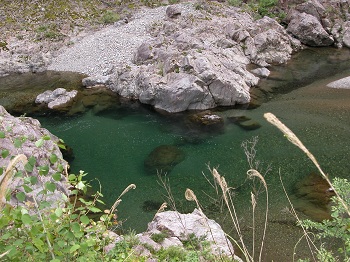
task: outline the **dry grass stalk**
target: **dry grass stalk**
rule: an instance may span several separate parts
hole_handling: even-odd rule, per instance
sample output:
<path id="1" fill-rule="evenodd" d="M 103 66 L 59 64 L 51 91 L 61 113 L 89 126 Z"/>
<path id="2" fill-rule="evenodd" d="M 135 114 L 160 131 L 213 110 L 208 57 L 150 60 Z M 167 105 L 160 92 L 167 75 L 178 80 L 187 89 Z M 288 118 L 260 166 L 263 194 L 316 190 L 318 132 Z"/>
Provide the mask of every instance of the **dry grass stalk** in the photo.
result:
<path id="1" fill-rule="evenodd" d="M 261 181 L 265 188 L 266 192 L 266 205 L 265 218 L 264 229 L 261 244 L 259 257 L 259 261 L 262 261 L 262 253 L 265 240 L 267 227 L 268 213 L 269 210 L 268 207 L 269 200 L 268 195 L 268 189 L 267 184 L 264 178 L 258 171 L 254 169 L 251 169 L 247 171 L 247 173 L 248 177 L 252 179 L 253 177 L 257 177 Z"/>
<path id="2" fill-rule="evenodd" d="M 255 208 L 257 204 L 255 196 L 251 191 L 251 196 L 252 210 L 253 210 L 252 214 L 253 218 L 252 216 L 253 230 L 253 240 L 252 255 L 253 261 L 255 257 L 255 240 L 254 242 L 255 238 Z"/>
<path id="3" fill-rule="evenodd" d="M 164 202 L 157 211 L 156 214 L 157 214 L 164 211 L 167 207 L 167 203 L 165 202 Z"/>
<path id="4" fill-rule="evenodd" d="M 199 204 L 198 200 L 196 196 L 192 190 L 187 188 L 185 192 L 185 196 L 186 200 L 191 201 L 195 201 L 196 204 L 198 209 L 202 212 L 202 210 Z"/>
<path id="5" fill-rule="evenodd" d="M 136 187 L 136 185 L 134 184 L 130 184 L 129 186 L 125 188 L 123 192 L 121 193 L 112 206 L 110 210 L 110 214 L 113 214 L 116 208 L 120 203 L 123 200 L 119 199 L 125 194 L 132 189 L 135 189 Z"/>
<path id="6" fill-rule="evenodd" d="M 5 203 L 4 198 L 5 198 L 8 186 L 8 184 L 13 175 L 13 172 L 16 166 L 19 162 L 21 162 L 25 165 L 26 161 L 27 163 L 27 158 L 24 154 L 20 154 L 13 158 L 9 163 L 7 167 L 4 175 L 0 183 L 0 209 L 2 208 Z"/>
<path id="7" fill-rule="evenodd" d="M 221 176 L 220 175 L 216 169 L 215 168 L 212 170 L 212 174 L 217 183 L 220 187 L 223 194 L 223 198 L 226 206 L 228 210 L 232 221 L 241 243 L 241 245 L 240 245 L 235 241 L 237 245 L 241 250 L 245 257 L 246 261 L 253 261 L 245 244 L 244 245 L 243 235 L 240 228 L 239 222 L 230 192 L 230 188 L 228 187 L 225 179 Z"/>
<path id="8" fill-rule="evenodd" d="M 347 213 L 350 217 L 350 212 L 349 208 L 341 197 L 337 191 L 333 186 L 327 175 L 324 173 L 316 159 L 311 153 L 303 144 L 293 132 L 279 120 L 276 116 L 271 113 L 265 113 L 264 116 L 268 122 L 269 122 L 278 128 L 286 137 L 291 143 L 295 145 L 299 148 L 307 155 L 317 168 L 321 174 L 324 179 L 331 185 L 333 190 L 340 202 L 341 202 Z"/>

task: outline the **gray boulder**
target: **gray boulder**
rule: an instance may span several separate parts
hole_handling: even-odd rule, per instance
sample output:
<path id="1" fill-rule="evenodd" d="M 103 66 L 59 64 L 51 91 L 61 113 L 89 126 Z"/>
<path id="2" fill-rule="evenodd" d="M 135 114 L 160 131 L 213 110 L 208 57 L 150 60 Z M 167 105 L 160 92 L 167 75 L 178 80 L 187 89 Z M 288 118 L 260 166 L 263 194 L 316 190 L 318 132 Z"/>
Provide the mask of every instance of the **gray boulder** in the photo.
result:
<path id="1" fill-rule="evenodd" d="M 169 211 L 158 213 L 154 217 L 153 221 L 149 223 L 147 231 L 143 235 L 148 235 L 160 233 L 162 230 L 168 233 L 167 242 L 168 247 L 170 245 L 180 245 L 178 240 L 183 241 L 188 239 L 189 235 L 193 234 L 198 239 L 204 239 L 209 242 L 210 241 L 212 253 L 218 256 L 223 255 L 234 258 L 238 258 L 234 255 L 234 250 L 232 245 L 226 236 L 220 225 L 213 220 L 209 219 L 200 210 L 196 209 L 190 214 L 182 214 L 175 211 Z"/>
<path id="2" fill-rule="evenodd" d="M 329 46 L 333 44 L 334 40 L 332 36 L 327 33 L 318 19 L 310 14 L 304 13 L 295 12 L 292 17 L 290 23 L 288 24 L 287 31 L 293 35 L 300 40 L 303 44 L 311 46 Z"/>
<path id="3" fill-rule="evenodd" d="M 62 88 L 58 88 L 53 91 L 49 90 L 48 90 L 40 94 L 36 97 L 35 103 L 40 104 L 47 104 L 49 109 L 56 109 L 60 107 L 66 106 L 69 103 L 77 96 L 78 92 L 77 90 L 73 90 L 69 92 L 66 89 Z"/>
<path id="4" fill-rule="evenodd" d="M 266 69 L 268 68 L 263 67 L 262 68 L 258 68 L 251 70 L 251 72 L 258 76 L 266 78 L 270 75 L 270 70 Z"/>
<path id="5" fill-rule="evenodd" d="M 106 86 L 111 84 L 111 81 L 110 76 L 89 76 L 91 77 L 87 77 L 83 79 L 82 80 L 82 85 L 87 88 L 90 88 L 98 86 Z"/>
<path id="6" fill-rule="evenodd" d="M 309 0 L 300 4 L 295 7 L 295 10 L 299 11 L 300 13 L 304 13 L 309 14 L 315 17 L 319 21 L 321 22 L 325 15 L 326 11 L 325 7 L 317 0 Z"/>
<path id="7" fill-rule="evenodd" d="M 327 87 L 341 89 L 350 89 L 350 76 L 348 77 L 347 77 L 340 79 L 336 81 L 330 82 L 332 83 L 327 84 Z"/>
<path id="8" fill-rule="evenodd" d="M 0 138 L 1 147 L 1 151 L 8 150 L 9 156 L 0 158 L 0 167 L 4 167 L 4 172 L 10 161 L 10 156 L 15 156 L 23 153 L 28 159 L 32 156 L 36 158 L 36 166 L 48 166 L 47 175 L 39 175 L 38 169 L 34 168 L 30 176 L 36 177 L 38 182 L 31 186 L 33 190 L 32 192 L 26 193 L 26 201 L 28 205 L 33 204 L 33 197 L 35 196 L 38 203 L 44 200 L 49 201 L 53 206 L 62 204 L 62 193 L 68 196 L 69 192 L 66 177 L 59 169 L 60 164 L 63 168 L 67 166 L 67 162 L 62 159 L 62 155 L 57 145 L 59 139 L 41 126 L 39 121 L 35 119 L 27 117 L 13 117 L 0 105 L 0 131 L 5 132 L 5 138 Z M 18 201 L 13 193 L 14 192 L 24 192 L 23 186 L 23 179 L 13 176 L 8 186 L 11 193 L 10 204 L 14 206 L 18 204 Z M 45 184 L 50 182 L 55 183 L 58 190 L 52 192 L 48 191 L 48 195 L 45 195 L 38 193 L 45 188 Z M 40 148 L 35 145 L 35 142 L 44 136 L 48 136 L 50 139 L 45 141 Z M 61 173 L 61 179 L 59 181 L 55 181 L 52 176 L 57 172 Z M 57 162 L 53 163 L 49 161 L 51 155 L 57 155 Z M 18 147 L 14 146 L 14 141 L 21 141 L 22 145 Z M 16 166 L 20 169 L 23 168 L 23 165 Z M 0 174 L 0 182 L 3 178 L 2 174 Z"/>
<path id="9" fill-rule="evenodd" d="M 348 22 L 343 23 L 342 28 L 342 39 L 343 43 L 346 47 L 350 48 L 350 21 L 346 21 Z"/>
<path id="10" fill-rule="evenodd" d="M 262 66 L 267 65 L 264 63 L 273 64 L 280 64 L 284 63 L 290 59 L 293 51 L 299 50 L 301 46 L 300 42 L 292 38 L 280 24 L 275 20 L 266 16 L 261 19 L 257 20 L 253 28 L 248 29 L 250 36 L 245 41 L 247 48 L 245 53 L 249 56 L 252 61 Z"/>
<path id="11" fill-rule="evenodd" d="M 181 15 L 181 10 L 178 6 L 172 5 L 167 7 L 166 12 L 167 17 L 172 18 L 176 18 Z"/>

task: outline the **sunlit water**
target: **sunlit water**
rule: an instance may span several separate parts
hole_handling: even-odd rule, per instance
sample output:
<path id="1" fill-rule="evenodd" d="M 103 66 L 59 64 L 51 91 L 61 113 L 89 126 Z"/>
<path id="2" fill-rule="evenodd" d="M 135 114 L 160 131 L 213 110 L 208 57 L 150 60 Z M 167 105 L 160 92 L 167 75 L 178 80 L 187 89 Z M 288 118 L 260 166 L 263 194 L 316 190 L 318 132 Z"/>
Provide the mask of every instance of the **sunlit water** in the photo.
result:
<path id="1" fill-rule="evenodd" d="M 277 129 L 266 122 L 263 117 L 264 112 L 272 112 L 294 131 L 316 157 L 324 169 L 330 176 L 349 177 L 350 163 L 350 90 L 339 90 L 327 88 L 326 84 L 334 80 L 350 75 L 350 67 L 349 52 L 332 49 L 312 49 L 299 54 L 284 67 L 271 67 L 272 73 L 270 79 L 261 81 L 260 88 L 253 91 L 253 96 L 264 102 L 261 106 L 254 109 L 221 109 L 214 112 L 225 119 L 224 133 L 198 133 L 188 128 L 185 123 L 186 115 L 165 116 L 137 104 L 123 104 L 116 100 L 114 106 L 106 110 L 94 106 L 85 113 L 71 116 L 54 115 L 44 116 L 37 116 L 43 126 L 62 139 L 74 149 L 75 159 L 71 163 L 71 172 L 83 170 L 89 174 L 87 179 L 96 179 L 100 182 L 107 208 L 112 205 L 119 195 L 129 184 L 134 183 L 137 187 L 122 197 L 122 202 L 118 207 L 118 219 L 123 222 L 123 229 L 131 228 L 139 232 L 145 229 L 157 210 L 148 207 L 148 211 L 144 209 L 145 200 L 161 203 L 166 200 L 164 188 L 159 185 L 159 179 L 156 174 L 152 175 L 145 173 L 144 160 L 153 149 L 161 145 L 175 145 L 185 152 L 185 160 L 174 167 L 167 176 L 173 197 L 179 210 L 185 212 L 191 212 L 196 205 L 186 202 L 184 195 L 186 188 L 192 189 L 210 217 L 214 218 L 222 224 L 227 231 L 232 227 L 229 220 L 221 215 L 218 205 L 219 201 L 212 205 L 208 196 L 215 197 L 215 191 L 204 176 L 205 175 L 212 181 L 208 167 L 217 169 L 235 191 L 234 201 L 241 219 L 243 232 L 250 236 L 251 216 L 250 191 L 259 188 L 259 183 L 254 184 L 247 177 L 246 172 L 249 168 L 248 162 L 241 146 L 242 142 L 258 137 L 256 160 L 260 161 L 260 169 L 268 184 L 270 216 L 269 232 L 266 242 L 265 260 L 282 259 L 289 262 L 295 244 L 301 234 L 290 221 L 285 208 L 288 204 L 281 186 L 280 173 L 287 191 L 292 194 L 295 183 L 316 169 L 301 151 L 289 143 Z M 261 128 L 248 131 L 230 122 L 227 117 L 238 114 L 247 116 L 260 124 Z M 5 106 L 10 104 L 0 87 L 1 101 Z M 261 230 L 263 213 L 258 213 L 257 227 Z M 260 193 L 258 200 L 259 205 L 264 206 L 265 193 Z M 299 256 L 309 256 L 305 248 L 300 248 Z M 99 186 L 96 180 L 92 182 L 96 190 Z"/>

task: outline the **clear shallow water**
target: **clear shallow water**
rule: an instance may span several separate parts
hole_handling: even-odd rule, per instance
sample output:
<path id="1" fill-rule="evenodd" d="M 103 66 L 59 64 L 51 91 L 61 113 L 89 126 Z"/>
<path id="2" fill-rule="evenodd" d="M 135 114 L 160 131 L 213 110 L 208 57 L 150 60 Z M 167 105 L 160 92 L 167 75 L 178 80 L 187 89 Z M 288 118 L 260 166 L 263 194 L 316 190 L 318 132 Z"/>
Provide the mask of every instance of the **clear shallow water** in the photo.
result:
<path id="1" fill-rule="evenodd" d="M 292 194 L 295 183 L 310 173 L 316 171 L 309 160 L 296 148 L 288 142 L 278 130 L 263 119 L 264 112 L 272 112 L 294 131 L 317 158 L 326 172 L 333 176 L 348 177 L 350 166 L 350 90 L 337 90 L 326 88 L 326 84 L 334 80 L 350 75 L 350 65 L 349 52 L 332 49 L 313 49 L 300 54 L 285 67 L 272 67 L 271 79 L 261 81 L 260 88 L 253 91 L 260 101 L 267 101 L 257 108 L 249 110 L 235 109 L 221 109 L 214 112 L 225 119 L 225 128 L 223 133 L 203 134 L 190 129 L 185 125 L 186 113 L 173 116 L 164 116 L 137 104 L 123 104 L 115 98 L 114 106 L 108 110 L 101 111 L 101 106 L 91 106 L 87 113 L 72 116 L 52 115 L 38 117 L 43 126 L 62 139 L 74 149 L 75 159 L 71 164 L 72 172 L 77 172 L 81 169 L 89 173 L 89 179 L 97 178 L 100 182 L 107 206 L 111 205 L 123 190 L 131 183 L 136 184 L 137 188 L 127 193 L 118 208 L 119 219 L 124 221 L 123 229 L 133 228 L 137 231 L 145 230 L 148 222 L 152 219 L 156 211 L 146 212 L 142 208 L 146 199 L 162 203 L 164 190 L 157 184 L 158 176 L 146 174 L 144 167 L 144 160 L 153 149 L 161 145 L 175 145 L 185 152 L 185 160 L 174 167 L 168 175 L 172 192 L 180 211 L 191 212 L 195 206 L 183 199 L 186 188 L 191 188 L 206 209 L 209 216 L 220 222 L 228 232 L 232 226 L 218 209 L 209 202 L 207 194 L 216 195 L 202 173 L 210 175 L 207 166 L 216 167 L 236 192 L 235 203 L 242 222 L 243 231 L 249 236 L 251 232 L 250 193 L 253 184 L 247 180 L 246 172 L 249 168 L 241 144 L 246 140 L 258 135 L 257 158 L 265 171 L 268 165 L 272 168 L 265 178 L 269 187 L 270 203 L 269 234 L 266 242 L 265 261 L 277 260 L 290 261 L 294 246 L 301 234 L 292 224 L 290 219 L 284 210 L 288 204 L 281 187 L 278 173 L 281 173 L 288 192 Z M 262 124 L 260 129 L 247 131 L 228 121 L 227 117 L 238 114 L 243 114 Z M 261 230 L 263 213 L 258 213 L 257 227 Z M 264 194 L 260 194 L 259 201 L 262 211 L 264 206 Z M 307 251 L 303 247 L 299 251 L 301 257 L 309 256 Z M 98 183 L 92 182 L 96 187 Z"/>

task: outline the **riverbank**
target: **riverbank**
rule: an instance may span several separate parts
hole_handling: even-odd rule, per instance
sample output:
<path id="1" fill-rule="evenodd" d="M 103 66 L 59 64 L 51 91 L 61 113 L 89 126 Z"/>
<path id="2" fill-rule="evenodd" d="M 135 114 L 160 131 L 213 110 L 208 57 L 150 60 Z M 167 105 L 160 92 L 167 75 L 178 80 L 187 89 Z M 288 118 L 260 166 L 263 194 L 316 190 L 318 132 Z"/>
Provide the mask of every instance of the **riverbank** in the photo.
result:
<path id="1" fill-rule="evenodd" d="M 77 72 L 89 75 L 92 79 L 91 83 L 103 84 L 116 93 L 127 99 L 138 99 L 142 103 L 149 104 L 159 110 L 171 113 L 194 109 L 201 110 L 222 106 L 230 106 L 238 104 L 246 104 L 250 102 L 249 90 L 258 84 L 259 78 L 268 77 L 269 67 L 274 64 L 282 64 L 287 62 L 293 53 L 308 45 L 312 46 L 347 45 L 348 24 L 340 18 L 346 14 L 344 6 L 338 10 L 329 11 L 330 6 L 327 2 L 309 1 L 305 3 L 295 3 L 295 9 L 282 9 L 286 17 L 277 17 L 285 26 L 279 25 L 276 21 L 267 17 L 256 20 L 255 16 L 263 14 L 260 8 L 254 15 L 252 5 L 231 6 L 226 3 L 194 1 L 148 9 L 144 7 L 131 11 L 128 4 L 129 13 L 109 26 L 95 26 L 96 31 L 91 31 L 91 27 L 82 28 L 81 34 L 67 34 L 63 41 L 52 41 L 44 39 L 29 44 L 18 39 L 3 45 L 0 60 L 2 75 L 12 72 L 38 72 L 46 69 Z M 265 13 L 272 15 L 277 6 L 269 7 L 270 13 Z M 45 7 L 37 7 L 45 14 Z M 248 64 L 254 65 L 250 70 L 246 69 Z"/>

